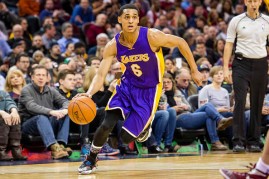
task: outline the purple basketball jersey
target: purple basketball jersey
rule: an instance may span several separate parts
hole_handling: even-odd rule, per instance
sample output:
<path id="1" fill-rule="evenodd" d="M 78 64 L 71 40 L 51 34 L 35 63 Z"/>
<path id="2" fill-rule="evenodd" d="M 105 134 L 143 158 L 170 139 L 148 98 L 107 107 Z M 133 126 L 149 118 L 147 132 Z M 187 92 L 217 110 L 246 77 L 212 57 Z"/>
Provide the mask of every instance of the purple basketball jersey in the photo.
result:
<path id="1" fill-rule="evenodd" d="M 148 40 L 147 34 L 148 32 L 148 28 L 140 27 L 139 35 L 137 40 L 131 49 L 123 45 L 119 42 L 120 32 L 115 36 L 117 47 L 117 56 L 118 61 L 125 65 L 126 69 L 123 74 L 121 78 L 126 78 L 135 86 L 142 88 L 156 87 L 157 84 L 161 81 L 164 70 L 164 63 L 163 56 L 161 50 L 157 53 L 153 52 L 150 47 Z"/>

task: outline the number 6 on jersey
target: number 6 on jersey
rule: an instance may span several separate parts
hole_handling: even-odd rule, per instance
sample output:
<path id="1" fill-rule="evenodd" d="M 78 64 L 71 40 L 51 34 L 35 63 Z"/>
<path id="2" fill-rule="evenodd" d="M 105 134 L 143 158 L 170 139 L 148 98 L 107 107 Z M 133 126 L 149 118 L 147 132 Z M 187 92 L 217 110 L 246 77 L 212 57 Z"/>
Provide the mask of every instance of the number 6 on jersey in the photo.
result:
<path id="1" fill-rule="evenodd" d="M 132 64 L 131 67 L 134 74 L 139 77 L 143 74 L 141 70 L 139 69 L 141 69 L 139 65 L 137 64 Z"/>

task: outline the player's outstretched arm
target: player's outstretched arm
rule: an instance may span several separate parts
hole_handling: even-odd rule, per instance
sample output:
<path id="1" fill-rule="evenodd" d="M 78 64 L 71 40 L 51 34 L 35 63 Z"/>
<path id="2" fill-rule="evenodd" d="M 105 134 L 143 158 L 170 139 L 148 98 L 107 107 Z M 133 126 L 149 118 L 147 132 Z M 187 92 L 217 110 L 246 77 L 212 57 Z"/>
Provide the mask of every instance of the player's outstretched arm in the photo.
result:
<path id="1" fill-rule="evenodd" d="M 181 53 L 185 58 L 190 66 L 192 77 L 195 83 L 199 86 L 203 85 L 202 84 L 203 77 L 202 76 L 198 70 L 194 58 L 190 49 L 187 43 L 184 39 L 174 35 L 166 34 L 156 29 L 150 29 L 149 32 L 148 36 L 151 46 L 151 48 L 155 48 L 158 49 L 161 47 L 166 47 L 170 48 L 173 47 L 177 47 Z"/>
<path id="2" fill-rule="evenodd" d="M 103 60 L 102 60 L 99 68 L 87 92 L 88 95 L 91 96 L 97 92 L 103 87 L 104 81 L 112 63 L 114 58 L 116 54 L 116 43 L 115 39 L 113 39 L 109 42 L 108 42 L 104 49 L 103 56 Z"/>

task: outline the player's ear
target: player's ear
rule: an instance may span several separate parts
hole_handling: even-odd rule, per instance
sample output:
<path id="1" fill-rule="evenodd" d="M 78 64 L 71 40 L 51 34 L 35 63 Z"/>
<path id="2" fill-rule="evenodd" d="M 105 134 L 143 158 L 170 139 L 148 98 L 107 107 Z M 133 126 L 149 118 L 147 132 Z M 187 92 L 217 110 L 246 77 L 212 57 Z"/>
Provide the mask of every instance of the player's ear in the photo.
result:
<path id="1" fill-rule="evenodd" d="M 121 16 L 118 16 L 118 23 L 122 24 L 120 23 L 122 23 L 121 20 Z"/>

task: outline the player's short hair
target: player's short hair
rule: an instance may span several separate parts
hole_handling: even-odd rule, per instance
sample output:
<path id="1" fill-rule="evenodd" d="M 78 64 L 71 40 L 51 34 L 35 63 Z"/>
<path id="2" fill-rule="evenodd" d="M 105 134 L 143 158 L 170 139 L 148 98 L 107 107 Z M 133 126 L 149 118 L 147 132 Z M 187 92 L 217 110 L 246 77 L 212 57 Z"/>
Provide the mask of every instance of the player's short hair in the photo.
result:
<path id="1" fill-rule="evenodd" d="M 121 16 L 122 15 L 124 10 L 127 9 L 133 9 L 137 10 L 139 16 L 139 9 L 133 4 L 128 4 L 121 6 L 121 7 L 119 11 L 119 15 L 117 16 Z"/>

